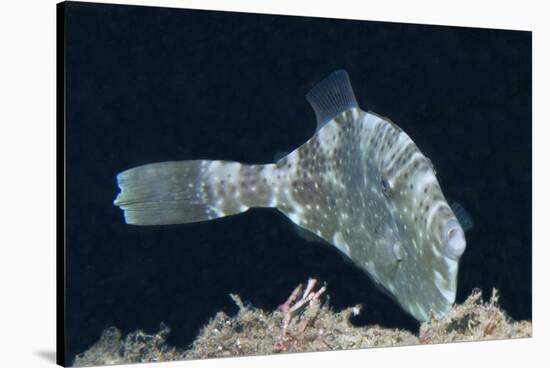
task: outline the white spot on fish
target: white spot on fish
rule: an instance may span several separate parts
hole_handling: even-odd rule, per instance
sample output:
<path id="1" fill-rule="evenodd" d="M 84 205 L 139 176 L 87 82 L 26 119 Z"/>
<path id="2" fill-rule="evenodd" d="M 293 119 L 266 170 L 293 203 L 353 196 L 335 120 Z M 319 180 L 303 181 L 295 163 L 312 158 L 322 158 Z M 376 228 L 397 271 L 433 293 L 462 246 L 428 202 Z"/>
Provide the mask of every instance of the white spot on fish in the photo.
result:
<path id="1" fill-rule="evenodd" d="M 320 146 L 324 154 L 330 158 L 335 150 L 340 144 L 338 133 L 339 131 L 339 126 L 336 124 L 327 124 L 324 128 L 318 131 L 319 146 Z"/>

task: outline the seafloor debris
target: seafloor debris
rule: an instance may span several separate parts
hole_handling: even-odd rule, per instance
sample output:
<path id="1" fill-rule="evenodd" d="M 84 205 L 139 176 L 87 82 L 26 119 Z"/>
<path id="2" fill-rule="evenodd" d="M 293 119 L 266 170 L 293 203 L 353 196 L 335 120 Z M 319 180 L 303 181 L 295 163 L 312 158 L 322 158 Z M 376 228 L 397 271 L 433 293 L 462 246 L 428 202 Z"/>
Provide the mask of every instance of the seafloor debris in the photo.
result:
<path id="1" fill-rule="evenodd" d="M 76 356 L 73 365 L 78 366 L 101 365 L 147 362 L 154 362 L 185 359 L 184 355 L 173 347 L 165 344 L 165 339 L 171 330 L 162 322 L 157 333 L 151 335 L 139 330 L 129 334 L 123 338 L 121 332 L 116 327 L 111 327 L 104 330 L 99 340 L 93 346 L 83 353 Z"/>
<path id="2" fill-rule="evenodd" d="M 513 322 L 500 307 L 498 303 L 499 295 L 496 289 L 492 289 L 492 295 L 488 302 L 483 302 L 481 290 L 475 289 L 465 302 L 454 306 L 446 316 L 439 320 L 433 319 L 424 323 L 420 326 L 419 337 L 419 343 L 440 343 L 464 341 L 469 341 L 523 337 L 532 337 L 532 323 L 528 321 Z"/>
<path id="3" fill-rule="evenodd" d="M 77 355 L 74 361 L 74 366 L 115 364 L 233 356 L 262 355 L 284 352 L 304 352 L 389 346 L 525 337 L 532 336 L 532 325 L 530 321 L 513 322 L 498 305 L 498 295 L 495 289 L 488 303 L 483 301 L 481 291 L 475 289 L 464 303 L 454 306 L 446 316 L 439 320 L 432 319 L 422 324 L 417 335 L 405 330 L 383 328 L 377 325 L 360 327 L 352 326 L 350 316 L 359 314 L 361 307 L 357 306 L 336 312 L 331 309 L 327 301 L 321 303 L 321 294 L 325 291 L 324 287 L 314 292 L 315 283 L 310 280 L 300 300 L 292 305 L 300 293 L 302 288 L 296 288 L 285 304 L 271 313 L 251 306 L 245 306 L 238 295 L 230 295 L 239 308 L 238 314 L 231 317 L 220 311 L 201 330 L 189 350 L 184 351 L 164 344 L 169 330 L 163 323 L 158 333 L 150 335 L 138 330 L 122 338 L 120 330 L 112 327 L 104 331 L 99 341 L 84 353 Z"/>

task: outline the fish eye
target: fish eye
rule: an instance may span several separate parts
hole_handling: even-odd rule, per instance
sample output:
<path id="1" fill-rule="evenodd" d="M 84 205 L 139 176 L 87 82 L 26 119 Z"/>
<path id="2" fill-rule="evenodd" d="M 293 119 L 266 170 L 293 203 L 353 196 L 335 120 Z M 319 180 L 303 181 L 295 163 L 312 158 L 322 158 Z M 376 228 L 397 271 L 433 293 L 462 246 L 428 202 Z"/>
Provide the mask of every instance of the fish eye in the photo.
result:
<path id="1" fill-rule="evenodd" d="M 390 186 L 389 182 L 387 178 L 383 177 L 381 180 L 381 187 L 383 192 L 387 195 L 389 194 Z"/>

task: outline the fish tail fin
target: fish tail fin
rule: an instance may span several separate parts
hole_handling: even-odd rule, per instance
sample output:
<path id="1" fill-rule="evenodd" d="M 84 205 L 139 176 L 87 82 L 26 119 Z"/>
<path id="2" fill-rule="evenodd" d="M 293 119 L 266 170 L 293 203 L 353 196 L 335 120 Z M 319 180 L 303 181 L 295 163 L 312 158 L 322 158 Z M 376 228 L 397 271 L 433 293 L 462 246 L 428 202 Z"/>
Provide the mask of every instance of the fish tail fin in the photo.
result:
<path id="1" fill-rule="evenodd" d="M 126 223 L 136 225 L 160 225 L 199 222 L 244 212 L 249 208 L 261 206 L 268 207 L 270 203 L 271 189 L 267 180 L 262 180 L 262 172 L 267 165 L 243 165 L 237 162 L 202 160 L 191 160 L 154 163 L 133 168 L 116 175 L 120 192 L 113 203 L 123 210 Z"/>

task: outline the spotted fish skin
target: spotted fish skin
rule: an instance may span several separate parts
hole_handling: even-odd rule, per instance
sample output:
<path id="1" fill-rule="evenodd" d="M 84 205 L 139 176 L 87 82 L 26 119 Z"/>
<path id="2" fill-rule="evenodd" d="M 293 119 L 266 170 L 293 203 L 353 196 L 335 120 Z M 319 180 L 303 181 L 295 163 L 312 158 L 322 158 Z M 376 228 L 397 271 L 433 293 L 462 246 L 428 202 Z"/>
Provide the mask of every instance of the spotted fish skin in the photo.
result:
<path id="1" fill-rule="evenodd" d="M 318 131 L 306 143 L 275 163 L 263 165 L 244 165 L 236 162 L 203 160 L 156 163 L 133 168 L 117 175 L 121 192 L 114 203 L 124 210 L 127 223 L 141 225 L 184 223 L 208 220 L 243 212 L 252 207 L 272 207 L 278 209 L 297 225 L 310 231 L 332 244 L 364 270 L 408 312 L 421 321 L 445 315 L 455 301 L 458 263 L 466 245 L 463 230 L 442 193 L 430 160 L 423 155 L 408 135 L 392 122 L 373 113 L 361 110 L 357 105 L 347 73 L 338 70 L 307 94 L 318 119 Z"/>

